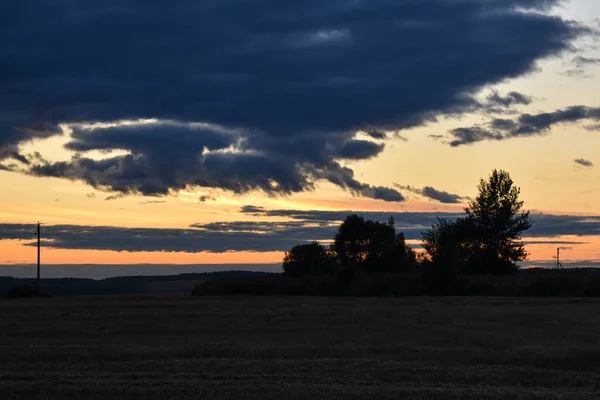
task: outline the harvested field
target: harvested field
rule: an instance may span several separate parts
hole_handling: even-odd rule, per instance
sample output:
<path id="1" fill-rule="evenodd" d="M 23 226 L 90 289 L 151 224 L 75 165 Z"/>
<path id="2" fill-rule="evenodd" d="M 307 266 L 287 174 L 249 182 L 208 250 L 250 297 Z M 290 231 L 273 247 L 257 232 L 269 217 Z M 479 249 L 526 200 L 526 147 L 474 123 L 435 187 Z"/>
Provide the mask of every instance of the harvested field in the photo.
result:
<path id="1" fill-rule="evenodd" d="M 308 399 L 348 399 L 443 398 L 600 399 L 600 301 L 580 299 L 408 298 L 372 299 L 321 298 L 140 296 L 0 300 L 0 391 L 2 399 L 105 399 L 122 398 L 153 399 L 265 398 Z"/>

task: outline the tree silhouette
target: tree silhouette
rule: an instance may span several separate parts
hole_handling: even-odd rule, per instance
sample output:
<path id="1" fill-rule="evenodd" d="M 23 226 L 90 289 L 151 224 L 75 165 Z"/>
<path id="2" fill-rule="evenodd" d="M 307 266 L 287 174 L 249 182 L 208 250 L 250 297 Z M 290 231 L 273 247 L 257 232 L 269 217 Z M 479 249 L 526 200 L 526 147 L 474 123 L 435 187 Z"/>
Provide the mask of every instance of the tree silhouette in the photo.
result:
<path id="1" fill-rule="evenodd" d="M 449 269 L 458 272 L 465 270 L 474 250 L 470 237 L 472 233 L 472 225 L 469 220 L 462 218 L 452 221 L 442 218 L 438 218 L 438 222 L 433 225 L 431 229 L 423 233 L 423 241 L 422 245 L 431 262 L 437 265 L 443 265 Z"/>
<path id="2" fill-rule="evenodd" d="M 441 219 L 429 230 L 423 234 L 423 246 L 432 264 L 441 265 L 453 271 L 480 274 L 507 274 L 516 272 L 518 268 L 517 263 L 526 259 L 527 255 L 521 236 L 522 232 L 530 228 L 532 223 L 528 212 L 520 211 L 524 203 L 519 200 L 520 190 L 514 183 L 506 171 L 494 170 L 487 180 L 481 179 L 478 188 L 478 196 L 465 208 L 466 216 L 453 222 Z"/>
<path id="3" fill-rule="evenodd" d="M 337 255 L 339 263 L 343 266 L 353 266 L 362 265 L 366 262 L 368 254 L 368 249 L 370 232 L 368 232 L 367 223 L 363 217 L 354 214 L 347 217 L 338 229 L 334 241 L 334 250 Z"/>
<path id="4" fill-rule="evenodd" d="M 379 272 L 398 272 L 408 270 L 416 264 L 416 254 L 406 244 L 402 233 L 396 234 L 393 217 L 389 219 L 388 223 L 367 220 L 357 215 L 349 215 L 339 228 L 334 240 L 333 247 L 337 255 L 339 263 L 343 268 L 353 268 L 360 272 L 369 274 Z"/>
<path id="5" fill-rule="evenodd" d="M 308 244 L 296 245 L 290 251 L 285 253 L 282 266 L 284 274 L 293 277 L 299 277 L 309 275 L 323 275 L 333 273 L 336 265 L 336 259 L 334 253 L 317 242 Z"/>
<path id="6" fill-rule="evenodd" d="M 526 260 L 527 256 L 521 237 L 522 232 L 528 229 L 533 225 L 528 211 L 521 211 L 524 202 L 519 200 L 520 188 L 516 187 L 508 172 L 500 170 L 494 170 L 487 180 L 481 179 L 478 188 L 478 195 L 465 210 L 467 214 L 466 218 L 472 225 L 473 230 L 470 238 L 477 250 L 467 272 L 501 274 L 515 272 L 518 267 L 517 262 Z"/>

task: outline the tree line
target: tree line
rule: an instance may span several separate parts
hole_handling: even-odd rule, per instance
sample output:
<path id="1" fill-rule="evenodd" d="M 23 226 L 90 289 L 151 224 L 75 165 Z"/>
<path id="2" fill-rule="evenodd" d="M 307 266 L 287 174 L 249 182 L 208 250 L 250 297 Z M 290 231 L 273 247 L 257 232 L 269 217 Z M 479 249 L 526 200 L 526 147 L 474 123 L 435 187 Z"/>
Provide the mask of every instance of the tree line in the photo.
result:
<path id="1" fill-rule="evenodd" d="M 520 189 L 516 187 L 508 172 L 494 169 L 488 178 L 480 180 L 477 197 L 464 208 L 465 216 L 453 221 L 441 218 L 429 229 L 422 233 L 423 253 L 418 253 L 407 244 L 403 232 L 397 233 L 392 216 L 386 223 L 368 220 L 356 214 L 348 216 L 340 226 L 332 242 L 327 246 L 316 242 L 296 245 L 285 254 L 282 265 L 284 276 L 295 277 L 331 275 L 350 276 L 384 273 L 398 273 L 421 272 L 432 286 L 437 282 L 444 284 L 459 274 L 491 275 L 507 275 L 517 273 L 519 262 L 526 260 L 527 256 L 521 234 L 533 225 L 529 212 L 522 210 L 523 202 L 519 199 Z"/>
<path id="2" fill-rule="evenodd" d="M 358 215 L 349 215 L 339 227 L 331 243 L 324 245 L 317 242 L 296 245 L 286 253 L 282 265 L 283 273 L 259 278 L 217 280 L 197 285 L 191 294 L 201 296 L 243 294 L 264 295 L 357 296 L 409 296 L 432 295 L 501 296 L 543 296 L 600 297 L 600 270 L 573 269 L 564 271 L 532 269 L 519 271 L 519 263 L 528 258 L 521 234 L 533 225 L 528 211 L 522 211 L 523 203 L 519 198 L 520 192 L 506 171 L 494 170 L 488 178 L 479 180 L 477 197 L 468 203 L 463 217 L 451 220 L 441 218 L 422 234 L 422 251 L 416 251 L 407 244 L 403 233 L 397 233 L 393 218 L 385 222 L 367 220 Z"/>

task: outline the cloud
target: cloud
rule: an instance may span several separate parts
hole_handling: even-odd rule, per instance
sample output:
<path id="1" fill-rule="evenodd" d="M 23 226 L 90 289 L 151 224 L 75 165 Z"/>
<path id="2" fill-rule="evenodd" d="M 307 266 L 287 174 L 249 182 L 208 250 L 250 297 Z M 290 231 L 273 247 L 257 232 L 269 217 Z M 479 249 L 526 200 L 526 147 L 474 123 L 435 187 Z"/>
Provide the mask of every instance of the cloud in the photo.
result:
<path id="1" fill-rule="evenodd" d="M 581 68 L 576 68 L 574 69 L 570 69 L 563 73 L 561 73 L 561 75 L 565 75 L 569 77 L 577 78 L 582 79 L 588 79 L 593 78 L 593 76 L 587 73 L 585 69 Z"/>
<path id="2" fill-rule="evenodd" d="M 575 268 L 600 268 L 600 260 L 588 260 L 566 261 L 560 261 L 564 269 Z M 523 267 L 528 268 L 556 268 L 556 261 L 548 260 L 546 261 L 526 261 L 523 263 Z"/>
<path id="3" fill-rule="evenodd" d="M 553 237 L 566 235 L 583 236 L 591 235 L 596 236 L 600 235 L 600 217 L 596 216 L 578 216 L 562 215 L 540 214 L 532 214 L 532 218 L 534 223 L 531 229 L 527 231 L 527 237 Z"/>
<path id="4" fill-rule="evenodd" d="M 549 129 L 556 125 L 564 123 L 573 123 L 586 120 L 596 121 L 600 121 L 600 108 L 587 107 L 579 105 L 557 110 L 553 112 L 534 114 L 525 113 L 521 115 L 515 120 L 499 118 L 491 120 L 487 125 L 483 126 L 463 127 L 454 129 L 449 132 L 453 139 L 448 143 L 454 147 L 464 145 L 486 140 L 504 140 L 516 137 L 520 137 L 537 136 L 545 134 Z M 588 129 L 596 128 L 593 126 Z"/>
<path id="5" fill-rule="evenodd" d="M 379 187 L 361 183 L 353 179 L 354 173 L 350 168 L 343 167 L 337 163 L 329 163 L 326 168 L 320 171 L 315 171 L 314 173 L 318 178 L 326 180 L 350 192 L 355 195 L 388 201 L 399 202 L 406 200 L 403 195 L 394 189 L 383 187 Z"/>
<path id="6" fill-rule="evenodd" d="M 266 211 L 264 207 L 257 206 L 247 205 L 242 207 L 241 206 L 240 212 L 249 214 L 253 214 L 255 213 L 260 214 Z"/>
<path id="7" fill-rule="evenodd" d="M 385 132 L 375 129 L 371 129 L 366 131 L 366 133 L 371 137 L 375 139 L 379 139 L 382 140 L 387 139 L 387 135 Z"/>
<path id="8" fill-rule="evenodd" d="M 241 208 L 242 213 L 265 217 L 282 217 L 297 220 L 316 222 L 342 222 L 348 215 L 357 213 L 369 219 L 384 222 L 388 220 L 389 216 L 393 216 L 396 222 L 396 227 L 400 230 L 408 232 L 407 239 L 421 239 L 420 233 L 435 223 L 438 217 L 453 220 L 466 214 L 462 213 L 418 212 L 360 212 L 348 210 L 344 211 L 329 211 L 313 210 L 309 211 L 295 210 L 267 210 L 260 207 L 246 206 Z M 600 235 L 600 216 L 579 216 L 546 214 L 533 212 L 531 216 L 534 222 L 533 227 L 526 232 L 526 237 L 552 237 L 568 235 L 581 236 L 591 235 L 596 236 Z"/>
<path id="9" fill-rule="evenodd" d="M 111 195 L 106 197 L 105 200 L 106 201 L 110 201 L 119 199 L 124 197 L 124 195 L 120 193 L 116 193 L 118 194 Z"/>
<path id="10" fill-rule="evenodd" d="M 356 211 L 267 210 L 259 207 L 247 206 L 241 209 L 244 214 L 269 218 L 269 220 L 198 223 L 183 229 L 139 228 L 128 228 L 104 226 L 48 225 L 42 227 L 42 246 L 63 249 L 87 249 L 120 251 L 211 252 L 242 251 L 286 251 L 296 244 L 314 241 L 331 241 L 339 225 L 348 216 Z M 537 243 L 529 238 L 549 238 L 566 235 L 581 236 L 600 236 L 600 218 L 596 216 L 551 215 L 538 213 L 532 215 L 534 226 L 526 232 L 525 240 Z M 403 232 L 408 240 L 420 240 L 422 233 L 431 227 L 439 217 L 453 220 L 465 214 L 459 213 L 377 212 L 357 212 L 366 218 L 377 221 L 386 222 L 390 216 L 394 217 L 397 230 Z M 26 245 L 35 246 L 35 224 L 0 224 L 0 240 L 16 239 L 26 241 Z M 568 244 L 562 240 L 553 241 L 545 239 L 543 243 L 556 244 Z"/>
<path id="11" fill-rule="evenodd" d="M 164 200 L 150 200 L 146 201 L 140 202 L 140 204 L 145 204 L 143 205 L 152 204 L 161 204 L 167 202 Z"/>
<path id="12" fill-rule="evenodd" d="M 571 62 L 573 67 L 560 74 L 562 74 L 570 77 L 574 77 L 578 78 L 585 79 L 593 78 L 594 76 L 588 72 L 590 66 L 600 65 L 600 58 L 578 56 L 573 58 Z M 596 32 L 596 36 L 598 35 Z"/>
<path id="13" fill-rule="evenodd" d="M 560 0 L 488 0 L 483 9 L 479 0 L 426 0 L 417 2 L 312 0 L 290 3 L 272 0 L 195 2 L 178 0 L 160 5 L 140 0 L 101 0 L 51 3 L 41 0 L 26 2 L 3 2 L 0 6 L 1 23 L 0 70 L 0 159 L 6 159 L 27 141 L 62 134 L 59 125 L 75 129 L 67 148 L 79 153 L 71 160 L 52 162 L 37 160 L 33 166 L 10 166 L 11 170 L 82 181 L 98 189 L 126 194 L 165 195 L 191 186 L 214 187 L 238 193 L 257 189 L 273 196 L 313 190 L 322 179 L 334 182 L 354 194 L 391 201 L 402 201 L 402 195 L 393 189 L 356 181 L 338 161 L 368 159 L 378 155 L 384 145 L 355 139 L 355 132 L 371 127 L 370 139 L 385 140 L 381 132 L 399 130 L 432 122 L 441 114 L 461 114 L 482 107 L 472 96 L 481 88 L 531 72 L 538 61 L 568 50 L 588 29 L 547 13 Z M 87 153 L 97 150 L 122 152 L 100 161 Z M 159 123 L 138 123 L 131 126 L 113 126 L 117 121 L 150 119 Z M 523 103 L 523 99 L 512 95 L 491 99 L 501 103 Z"/>
<path id="14" fill-rule="evenodd" d="M 429 135 L 428 136 L 428 137 L 433 139 L 434 140 L 440 140 L 445 138 L 445 136 L 440 134 L 431 134 Z"/>
<path id="15" fill-rule="evenodd" d="M 578 68 L 583 68 L 590 65 L 600 65 L 600 58 L 591 58 L 580 56 L 578 56 L 573 59 L 573 64 Z"/>
<path id="16" fill-rule="evenodd" d="M 505 96 L 501 96 L 498 92 L 495 91 L 487 97 L 488 104 L 500 106 L 505 107 L 510 107 L 514 105 L 528 105 L 532 102 L 532 98 L 526 95 L 513 91 L 509 93 Z"/>
<path id="17" fill-rule="evenodd" d="M 581 158 L 579 159 L 575 159 L 574 162 L 579 165 L 585 167 L 593 167 L 594 165 L 591 161 Z"/>
<path id="18" fill-rule="evenodd" d="M 513 107 L 521 105 L 528 105 L 532 103 L 533 99 L 531 97 L 515 91 L 510 92 L 504 96 L 500 95 L 497 91 L 494 91 L 486 97 L 486 101 L 483 105 L 483 110 L 488 113 L 511 113 L 513 108 Z"/>
<path id="19" fill-rule="evenodd" d="M 577 241 L 557 240 L 524 240 L 524 243 L 529 245 L 533 244 L 540 245 L 570 245 L 587 244 L 588 242 Z"/>
<path id="20" fill-rule="evenodd" d="M 441 203 L 451 204 L 455 204 L 462 203 L 469 198 L 454 194 L 444 191 L 436 189 L 430 186 L 426 186 L 421 189 L 410 186 L 406 186 L 395 184 L 395 188 L 396 187 L 400 189 L 409 191 L 429 199 L 437 201 Z"/>
<path id="21" fill-rule="evenodd" d="M 370 141 L 362 140 L 348 140 L 343 146 L 337 153 L 337 157 L 341 159 L 355 159 L 353 160 L 369 159 L 374 157 L 383 151 L 385 145 L 376 143 Z"/>
<path id="22" fill-rule="evenodd" d="M 501 140 L 505 137 L 501 134 L 484 128 L 478 127 L 462 127 L 460 128 L 456 128 L 449 132 L 454 138 L 454 140 L 450 141 L 450 145 L 454 147 L 466 144 L 487 140 Z"/>
<path id="23" fill-rule="evenodd" d="M 186 229 L 136 228 L 125 228 L 106 226 L 46 225 L 42 231 L 42 246 L 51 248 L 126 251 L 130 252 L 144 251 L 185 252 L 192 253 L 208 251 L 217 253 L 231 251 L 285 251 L 302 241 L 324 240 L 329 239 L 334 229 L 325 229 L 321 227 L 310 227 L 301 222 L 284 224 L 280 223 L 228 223 L 198 224 Z M 28 241 L 27 245 L 36 246 L 34 225 L 12 224 L 0 224 L 0 239 L 18 239 Z"/>
<path id="24" fill-rule="evenodd" d="M 352 134 L 308 135 L 284 139 L 261 135 L 251 135 L 217 125 L 168 121 L 129 123 L 125 125 L 97 126 L 76 125 L 66 147 L 77 152 L 70 161 L 48 162 L 43 160 L 31 165 L 28 171 L 30 175 L 57 177 L 83 181 L 97 189 L 116 192 L 110 199 L 129 194 L 156 196 L 166 195 L 193 186 L 225 189 L 240 194 L 259 189 L 271 196 L 284 195 L 314 189 L 316 180 L 327 180 L 356 195 L 389 201 L 404 201 L 402 195 L 393 189 L 372 186 L 358 182 L 350 168 L 340 166 L 336 159 L 357 160 L 373 158 L 384 149 L 384 145 L 364 140 L 352 139 Z M 106 151 L 123 149 L 128 153 L 98 160 L 82 156 L 81 152 L 95 150 Z"/>

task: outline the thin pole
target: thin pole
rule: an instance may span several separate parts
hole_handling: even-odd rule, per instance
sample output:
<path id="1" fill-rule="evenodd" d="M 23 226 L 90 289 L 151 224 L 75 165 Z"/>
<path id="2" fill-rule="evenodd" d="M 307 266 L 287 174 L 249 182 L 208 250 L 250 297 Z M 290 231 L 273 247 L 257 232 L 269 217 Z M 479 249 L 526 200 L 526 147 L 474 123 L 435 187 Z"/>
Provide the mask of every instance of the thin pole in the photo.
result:
<path id="1" fill-rule="evenodd" d="M 37 228 L 37 269 L 36 290 L 36 295 L 39 295 L 40 281 L 40 252 L 41 242 L 40 238 L 41 234 L 40 224 L 38 221 Z"/>
<path id="2" fill-rule="evenodd" d="M 557 248 L 556 263 L 556 269 L 564 269 L 564 268 L 560 262 L 560 248 Z"/>

